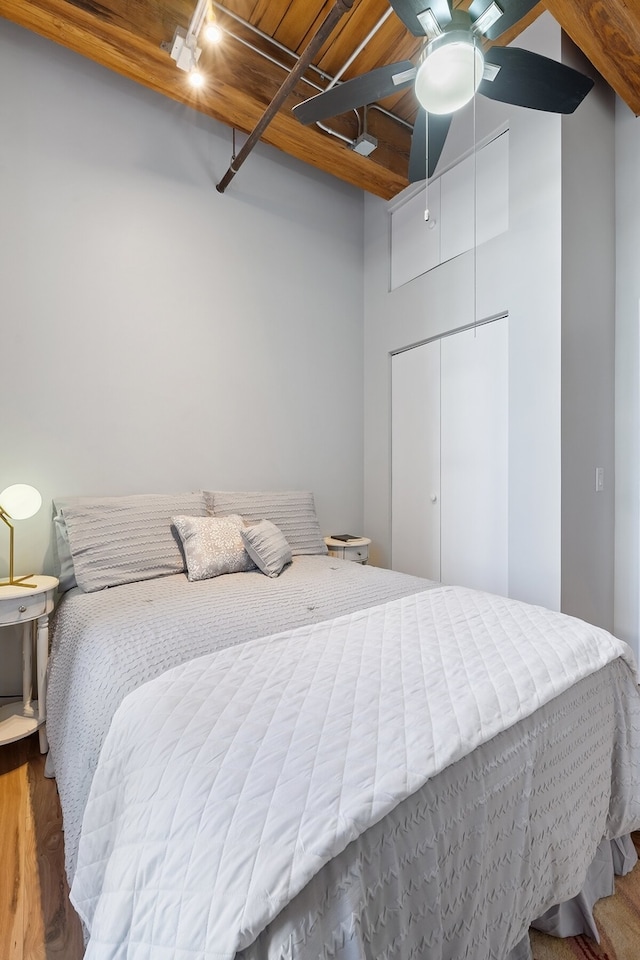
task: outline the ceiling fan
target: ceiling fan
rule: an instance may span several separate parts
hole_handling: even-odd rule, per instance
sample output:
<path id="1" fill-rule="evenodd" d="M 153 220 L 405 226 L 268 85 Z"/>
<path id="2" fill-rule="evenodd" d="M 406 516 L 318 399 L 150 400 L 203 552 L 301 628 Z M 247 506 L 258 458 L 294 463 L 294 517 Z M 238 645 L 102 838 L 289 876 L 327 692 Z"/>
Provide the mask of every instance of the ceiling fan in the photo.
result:
<path id="1" fill-rule="evenodd" d="M 413 85 L 420 105 L 414 127 L 410 155 L 408 180 L 412 182 L 432 176 L 442 151 L 454 112 L 469 102 L 477 92 L 491 99 L 543 111 L 567 114 L 574 111 L 594 85 L 592 79 L 561 63 L 521 48 L 489 46 L 482 41 L 496 41 L 535 6 L 538 0 L 473 0 L 468 10 L 452 9 L 450 0 L 389 0 L 391 6 L 410 32 L 426 41 L 415 66 L 409 59 L 382 67 L 333 87 L 295 106 L 292 111 L 301 123 L 308 125 L 378 101 Z M 428 164 L 425 148 L 428 141 Z"/>

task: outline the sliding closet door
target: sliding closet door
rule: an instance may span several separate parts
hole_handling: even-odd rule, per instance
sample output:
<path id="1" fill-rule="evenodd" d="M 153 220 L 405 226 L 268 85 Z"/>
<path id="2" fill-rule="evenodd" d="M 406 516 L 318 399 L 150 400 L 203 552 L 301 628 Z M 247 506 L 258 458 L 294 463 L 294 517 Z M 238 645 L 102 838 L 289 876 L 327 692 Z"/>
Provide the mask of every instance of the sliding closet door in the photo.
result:
<path id="1" fill-rule="evenodd" d="M 436 580 L 440 578 L 440 343 L 436 341 L 392 356 L 392 569 Z"/>
<path id="2" fill-rule="evenodd" d="M 441 579 L 447 583 L 455 583 L 506 595 L 508 591 L 508 322 L 506 318 L 442 340 L 441 417 Z"/>

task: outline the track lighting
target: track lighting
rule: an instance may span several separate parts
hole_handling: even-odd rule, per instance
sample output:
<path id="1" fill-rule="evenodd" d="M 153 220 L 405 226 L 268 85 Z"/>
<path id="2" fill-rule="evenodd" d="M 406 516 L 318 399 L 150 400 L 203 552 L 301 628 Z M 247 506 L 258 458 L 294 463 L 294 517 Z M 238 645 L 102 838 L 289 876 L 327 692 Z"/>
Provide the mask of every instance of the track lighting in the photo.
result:
<path id="1" fill-rule="evenodd" d="M 178 26 L 175 31 L 170 53 L 178 68 L 188 73 L 191 84 L 196 87 L 202 87 L 205 78 L 197 70 L 197 65 L 202 51 L 198 42 L 201 35 L 209 43 L 217 43 L 222 39 L 223 31 L 217 23 L 211 8 L 210 0 L 198 0 L 188 28 L 186 32 Z"/>
<path id="2" fill-rule="evenodd" d="M 204 28 L 203 35 L 207 43 L 215 44 L 220 42 L 223 37 L 223 32 L 221 28 L 218 24 L 215 19 L 210 19 Z"/>
<path id="3" fill-rule="evenodd" d="M 201 53 L 201 48 L 197 45 L 196 38 L 193 34 L 185 32 L 179 28 L 176 28 L 170 53 L 171 56 L 175 61 L 178 68 L 190 74 L 196 69 Z"/>

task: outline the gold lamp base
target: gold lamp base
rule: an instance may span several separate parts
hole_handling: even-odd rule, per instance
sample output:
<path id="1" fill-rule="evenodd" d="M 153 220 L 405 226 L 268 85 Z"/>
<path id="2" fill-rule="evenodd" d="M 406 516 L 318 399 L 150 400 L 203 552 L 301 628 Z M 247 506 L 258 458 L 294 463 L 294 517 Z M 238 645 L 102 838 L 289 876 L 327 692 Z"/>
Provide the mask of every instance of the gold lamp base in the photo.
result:
<path id="1" fill-rule="evenodd" d="M 18 519 L 26 519 L 34 515 L 42 504 L 42 498 L 38 491 L 34 488 L 24 484 L 18 484 L 6 488 L 0 495 L 5 504 L 0 503 L 0 520 L 9 528 L 9 575 L 8 580 L 0 581 L 0 587 L 7 586 L 15 586 L 27 588 L 37 588 L 37 584 L 25 582 L 35 574 L 30 574 L 19 577 L 14 577 L 14 528 L 11 520 Z M 10 512 L 7 508 L 11 503 Z"/>
<path id="2" fill-rule="evenodd" d="M 0 581 L 0 587 L 7 586 L 17 586 L 27 588 L 37 588 L 37 583 L 28 583 L 26 581 L 35 574 L 29 574 L 24 576 L 16 578 L 11 577 L 8 580 Z"/>

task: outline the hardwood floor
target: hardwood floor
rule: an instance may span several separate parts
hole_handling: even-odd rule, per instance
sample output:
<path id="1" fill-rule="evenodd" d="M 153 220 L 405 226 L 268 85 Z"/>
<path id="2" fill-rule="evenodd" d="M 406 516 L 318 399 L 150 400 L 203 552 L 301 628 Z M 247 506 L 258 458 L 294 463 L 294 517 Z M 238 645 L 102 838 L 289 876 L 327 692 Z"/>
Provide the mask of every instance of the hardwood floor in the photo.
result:
<path id="1" fill-rule="evenodd" d="M 5 960 L 80 960 L 84 953 L 81 925 L 69 901 L 65 872 L 60 808 L 55 782 L 44 777 L 44 757 L 39 753 L 38 736 L 34 735 L 14 743 L 0 746 L 0 959 Z"/>

